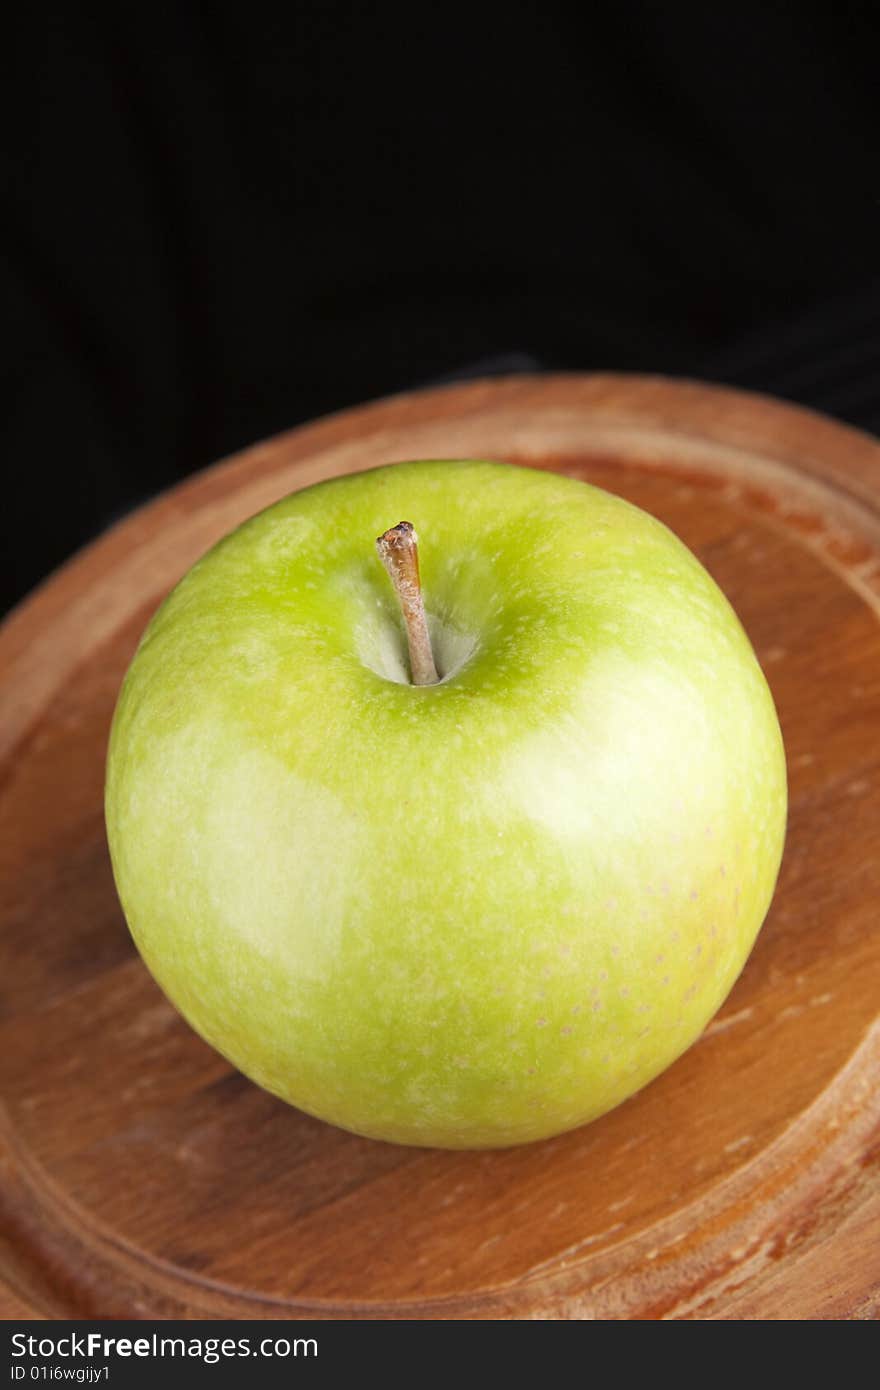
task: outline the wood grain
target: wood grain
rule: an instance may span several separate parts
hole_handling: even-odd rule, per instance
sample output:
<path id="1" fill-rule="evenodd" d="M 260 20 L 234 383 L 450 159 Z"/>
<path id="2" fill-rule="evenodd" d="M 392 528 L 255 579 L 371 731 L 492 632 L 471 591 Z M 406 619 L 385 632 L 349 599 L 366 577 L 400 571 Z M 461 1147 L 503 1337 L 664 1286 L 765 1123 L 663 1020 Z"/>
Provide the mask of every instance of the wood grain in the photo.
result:
<path id="1" fill-rule="evenodd" d="M 298 429 L 209 470 L 130 517 L 66 567 L 13 614 L 0 633 L 0 1210 L 4 1316 L 95 1316 L 691 1318 L 875 1317 L 880 1307 L 880 852 L 880 446 L 832 422 L 760 397 L 661 379 L 561 376 L 476 383 L 392 399 Z M 485 456 L 556 468 L 617 491 L 665 520 L 695 550 L 731 598 L 753 641 L 777 700 L 788 754 L 791 798 L 789 837 L 776 899 L 751 959 L 722 1011 L 678 1064 L 629 1102 L 593 1125 L 546 1143 L 491 1154 L 402 1149 L 346 1135 L 286 1107 L 245 1081 L 191 1032 L 164 999 L 133 951 L 113 889 L 101 818 L 104 748 L 119 681 L 150 611 L 202 551 L 234 524 L 291 490 L 326 477 L 406 457 Z"/>

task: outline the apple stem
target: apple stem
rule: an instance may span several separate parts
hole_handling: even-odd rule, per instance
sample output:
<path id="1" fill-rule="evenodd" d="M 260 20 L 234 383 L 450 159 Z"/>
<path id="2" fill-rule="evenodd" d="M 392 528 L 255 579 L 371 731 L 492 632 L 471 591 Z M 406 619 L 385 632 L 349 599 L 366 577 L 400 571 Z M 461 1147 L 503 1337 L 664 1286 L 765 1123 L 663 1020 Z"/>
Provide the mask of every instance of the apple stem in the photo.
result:
<path id="1" fill-rule="evenodd" d="M 378 553 L 390 578 L 401 607 L 407 636 L 412 684 L 417 685 L 436 684 L 439 679 L 433 655 L 420 583 L 417 538 L 414 526 L 409 522 L 403 521 L 379 537 L 376 542 Z"/>

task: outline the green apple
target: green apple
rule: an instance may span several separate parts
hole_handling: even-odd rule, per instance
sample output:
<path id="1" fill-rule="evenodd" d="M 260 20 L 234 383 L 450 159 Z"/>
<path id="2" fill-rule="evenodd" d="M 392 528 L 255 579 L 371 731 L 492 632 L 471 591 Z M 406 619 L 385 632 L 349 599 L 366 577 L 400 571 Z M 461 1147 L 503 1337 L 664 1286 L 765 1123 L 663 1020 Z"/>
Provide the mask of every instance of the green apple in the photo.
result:
<path id="1" fill-rule="evenodd" d="M 403 1143 L 461 1148 L 511 1145 L 552 1135 L 597 1117 L 652 1080 L 696 1039 L 739 975 L 771 901 L 785 834 L 786 780 L 782 739 L 771 695 L 746 635 L 726 598 L 691 553 L 662 523 L 613 495 L 557 474 L 479 460 L 392 465 L 298 491 L 248 521 L 198 561 L 153 618 L 122 686 L 108 752 L 106 819 L 116 881 L 131 933 L 154 977 L 195 1030 L 249 1077 L 295 1106 L 357 1133 Z M 412 684 L 402 608 L 374 548 L 374 538 L 405 519 L 418 529 L 426 623 L 438 680 Z"/>

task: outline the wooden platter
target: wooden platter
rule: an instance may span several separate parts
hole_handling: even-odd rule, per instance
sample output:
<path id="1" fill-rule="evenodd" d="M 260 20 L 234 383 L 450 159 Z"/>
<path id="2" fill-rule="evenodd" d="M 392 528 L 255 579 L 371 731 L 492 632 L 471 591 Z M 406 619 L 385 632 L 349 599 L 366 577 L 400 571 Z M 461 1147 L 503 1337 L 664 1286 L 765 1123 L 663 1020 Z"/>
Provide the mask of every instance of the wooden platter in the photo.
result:
<path id="1" fill-rule="evenodd" d="M 546 376 L 482 382 L 394 398 L 280 436 L 202 474 L 131 516 L 67 566 L 12 615 L 0 633 L 0 1256 L 6 1317 L 775 1318 L 874 1317 L 880 1297 L 880 446 L 840 425 L 777 402 L 691 383 L 610 376 Z M 133 951 L 113 889 L 102 821 L 103 754 L 118 684 L 147 618 L 169 587 L 219 535 L 285 493 L 326 477 L 406 457 L 485 456 L 560 469 L 617 491 L 665 520 L 695 550 L 731 598 L 752 638 L 777 700 L 788 754 L 791 797 L 789 837 L 776 899 L 752 957 L 721 1013 L 679 1063 L 628 1103 L 589 1127 L 543 1144 L 486 1154 L 419 1151 L 358 1139 L 291 1110 L 245 1081 L 193 1034 L 164 999 Z"/>

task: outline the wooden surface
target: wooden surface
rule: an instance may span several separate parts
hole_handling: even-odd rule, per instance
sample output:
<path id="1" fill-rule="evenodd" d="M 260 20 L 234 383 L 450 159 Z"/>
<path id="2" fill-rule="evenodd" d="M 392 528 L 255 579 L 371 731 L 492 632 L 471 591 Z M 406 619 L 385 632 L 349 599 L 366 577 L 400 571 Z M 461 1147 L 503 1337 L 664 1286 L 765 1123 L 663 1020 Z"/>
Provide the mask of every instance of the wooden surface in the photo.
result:
<path id="1" fill-rule="evenodd" d="M 134 515 L 71 563 L 14 614 L 0 633 L 0 1210 L 6 1315 L 86 1316 L 687 1317 L 713 1318 L 876 1317 L 880 1298 L 880 446 L 827 420 L 760 398 L 659 379 L 568 376 L 477 383 L 380 402 L 281 437 L 208 471 Z M 113 889 L 102 823 L 103 756 L 119 680 L 148 616 L 171 585 L 222 532 L 283 494 L 320 478 L 406 457 L 470 455 L 525 461 L 593 480 L 653 511 L 692 546 L 734 602 L 761 659 L 780 711 L 791 777 L 790 831 L 777 896 L 751 959 L 725 1006 L 690 1052 L 645 1091 L 593 1125 L 543 1144 L 494 1153 L 420 1152 L 359 1139 L 299 1114 L 250 1085 L 187 1029 L 154 985 L 132 948 Z"/>

